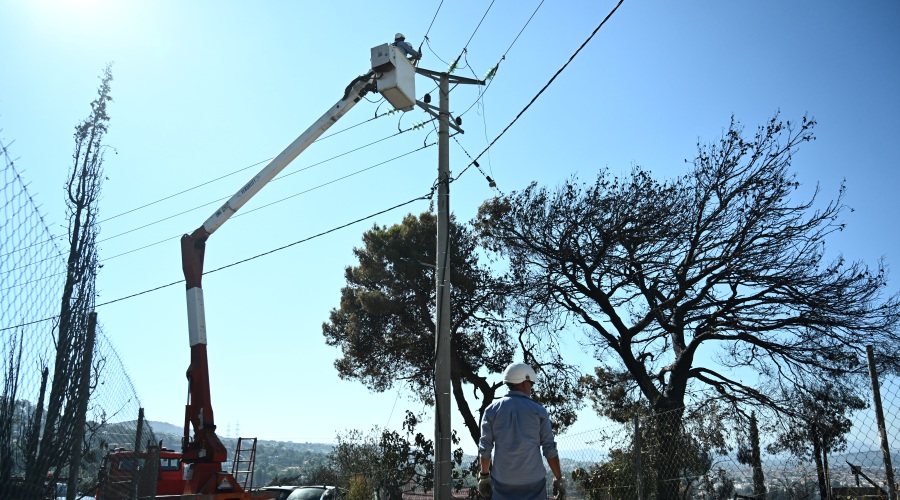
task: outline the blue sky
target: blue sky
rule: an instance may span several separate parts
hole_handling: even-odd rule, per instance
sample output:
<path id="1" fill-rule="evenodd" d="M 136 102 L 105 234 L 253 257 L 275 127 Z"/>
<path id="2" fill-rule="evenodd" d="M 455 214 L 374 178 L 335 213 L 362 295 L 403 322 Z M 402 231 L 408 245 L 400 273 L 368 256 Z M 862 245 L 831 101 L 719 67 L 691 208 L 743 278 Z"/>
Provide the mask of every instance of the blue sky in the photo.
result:
<path id="1" fill-rule="evenodd" d="M 100 303 L 182 279 L 177 237 L 196 228 L 262 165 L 210 182 L 275 156 L 340 97 L 346 84 L 369 69 L 369 50 L 402 30 L 416 47 L 428 32 L 422 67 L 442 72 L 466 48 L 458 75 L 480 78 L 506 54 L 488 90 L 459 85 L 451 93 L 451 111 L 463 115 L 464 134 L 451 143 L 451 170 L 455 176 L 519 113 L 585 40 L 616 3 L 610 0 L 544 2 L 516 40 L 540 1 L 470 1 L 391 4 L 364 2 L 266 2 L 143 0 L 0 0 L 0 43 L 4 47 L 0 83 L 0 129 L 53 229 L 64 233 L 63 182 L 71 161 L 73 126 L 87 116 L 104 64 L 114 61 L 110 132 L 102 210 Z M 589 181 L 601 167 L 624 173 L 637 164 L 663 178 L 682 174 L 698 143 L 717 139 L 733 115 L 751 130 L 780 110 L 785 119 L 798 119 L 807 113 L 818 120 L 817 141 L 803 146 L 793 163 L 805 194 L 819 184 L 823 202 L 836 196 L 842 179 L 847 182 L 847 229 L 830 240 L 829 251 L 872 263 L 882 256 L 897 267 L 898 162 L 895 151 L 900 117 L 900 4 L 892 1 L 626 1 L 608 23 L 479 163 L 503 193 L 519 189 L 533 181 L 553 187 L 574 173 Z M 370 394 L 360 383 L 339 380 L 332 365 L 339 352 L 324 345 L 320 326 L 338 302 L 344 267 L 353 263 L 352 249 L 372 224 L 389 225 L 429 207 L 425 200 L 204 278 L 213 402 L 220 428 L 240 426 L 241 435 L 272 439 L 327 442 L 345 428 L 399 427 L 404 409 L 422 409 L 401 393 Z M 335 228 L 428 193 L 436 177 L 437 148 L 416 149 L 437 139 L 432 126 L 386 138 L 427 118 L 422 110 L 378 118 L 315 144 L 209 240 L 205 269 L 214 269 Z M 177 285 L 99 308 L 100 323 L 127 365 L 149 419 L 182 424 L 189 354 L 183 286 Z M 470 220 L 481 202 L 495 194 L 479 171 L 470 168 L 452 184 L 450 206 L 460 220 Z M 361 101 L 332 131 L 342 130 L 388 110 L 387 104 Z M 568 346 L 573 360 L 592 366 L 575 338 Z M 575 432 L 598 425 L 587 409 Z M 418 77 L 418 97 L 433 89 L 432 81 Z M 380 139 L 386 140 L 337 158 L 333 157 Z M 128 212 L 198 185 L 184 194 Z M 898 291 L 896 271 L 890 289 Z"/>

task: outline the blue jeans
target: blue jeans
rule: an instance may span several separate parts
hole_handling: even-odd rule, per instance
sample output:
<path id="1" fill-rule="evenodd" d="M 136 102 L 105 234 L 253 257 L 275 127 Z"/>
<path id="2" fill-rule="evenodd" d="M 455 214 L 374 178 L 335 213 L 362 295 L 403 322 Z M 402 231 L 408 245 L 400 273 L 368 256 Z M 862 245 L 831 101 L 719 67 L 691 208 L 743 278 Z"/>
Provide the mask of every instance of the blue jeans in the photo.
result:
<path id="1" fill-rule="evenodd" d="M 492 478 L 492 487 L 493 489 L 492 500 L 547 500 L 546 483 L 546 478 L 541 478 L 538 482 L 521 485 L 508 485 L 499 483 Z"/>

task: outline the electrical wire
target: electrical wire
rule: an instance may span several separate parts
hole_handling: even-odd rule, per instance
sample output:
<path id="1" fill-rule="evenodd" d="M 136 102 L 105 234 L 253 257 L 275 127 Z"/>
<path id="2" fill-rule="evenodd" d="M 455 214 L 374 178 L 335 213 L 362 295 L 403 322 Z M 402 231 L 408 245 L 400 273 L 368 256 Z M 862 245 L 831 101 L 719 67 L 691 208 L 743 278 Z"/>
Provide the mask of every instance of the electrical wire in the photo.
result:
<path id="1" fill-rule="evenodd" d="M 103 223 L 117 218 L 152 206 L 162 202 L 182 195 L 262 164 L 270 161 L 275 157 L 270 157 L 209 180 L 134 208 L 125 211 L 98 221 L 98 223 Z M 318 138 L 314 143 L 327 139 L 387 115 L 392 114 L 392 112 L 387 112 L 379 114 L 376 112 L 375 116 L 327 135 Z M 0 255 L 2 257 L 53 241 L 64 238 L 65 235 L 51 235 L 50 239 L 35 243 L 22 247 L 16 248 Z M 98 243 L 129 233 L 130 231 L 99 240 Z M 294 172 L 281 176 L 284 177 L 291 175 L 296 172 Z M 140 227 L 142 228 L 154 224 L 152 223 Z M 330 158 L 333 159 L 343 155 L 340 155 Z M 358 148 L 350 151 L 355 151 L 362 148 Z M 60 249 L 60 256 L 63 256 L 62 252 Z M 181 214 L 191 211 L 189 210 Z"/>
<path id="2" fill-rule="evenodd" d="M 230 199 L 231 195 L 220 197 L 185 210 L 99 240 L 96 243 L 105 242 L 172 219 L 202 208 L 219 204 L 226 200 Z M 424 122 L 399 131 L 390 135 L 356 148 L 315 163 L 273 179 L 277 181 L 328 162 L 407 132 L 420 128 L 428 122 Z M 266 207 L 347 178 L 398 159 L 421 150 L 434 144 L 427 142 L 424 146 L 336 179 L 268 204 Z M 17 268 L 13 268 L 3 272 L 7 274 L 57 257 L 65 257 L 60 249 L 59 254 L 25 264 Z M 132 253 L 136 250 L 131 250 L 102 260 L 104 262 L 116 257 Z M 167 238 L 156 243 L 144 246 L 137 250 L 147 248 L 171 240 Z M 206 184 L 202 184 L 168 197 L 165 200 Z M 207 183 L 223 178 L 238 172 L 239 170 Z M 243 214 L 250 213 L 258 209 L 258 208 L 242 212 Z M 258 165 L 270 160 L 264 160 L 253 165 Z M 163 200 L 158 201 L 143 206 L 146 207 Z M 140 207 L 130 211 L 134 211 L 144 207 Z M 243 167 L 242 171 L 250 167 Z"/>
<path id="3" fill-rule="evenodd" d="M 430 39 L 426 37 L 424 39 L 425 44 L 427 45 L 429 49 L 432 53 L 439 61 L 448 66 L 451 64 L 443 60 L 431 46 L 430 43 Z"/>
<path id="4" fill-rule="evenodd" d="M 271 206 L 335 183 L 410 155 L 436 145 L 436 142 L 431 142 L 410 151 L 358 170 L 343 176 L 318 185 L 255 208 L 239 212 L 232 217 L 234 219 Z M 218 204 L 229 197 L 214 200 L 181 212 L 130 230 L 100 241 L 104 241 L 166 221 L 198 209 Z M 155 246 L 182 237 L 178 234 L 135 249 L 129 250 L 100 260 L 101 263 L 105 263 L 113 259 Z M 0 290 L 3 291 L 59 275 L 54 274 L 23 283 L 19 283 Z M 53 256 L 41 260 L 32 262 L 18 268 L 10 269 L 7 273 L 45 261 L 53 257 Z"/>
<path id="5" fill-rule="evenodd" d="M 478 98 L 464 111 L 458 115 L 461 118 L 473 108 L 478 103 L 483 110 L 483 98 L 485 94 L 490 87 L 498 70 L 500 65 L 534 17 L 542 5 L 545 0 L 541 0 L 531 14 L 501 57 L 497 64 L 487 72 L 483 79 L 487 81 L 487 85 L 483 89 L 479 86 L 478 93 Z M 478 79 L 478 75 L 474 71 L 466 58 L 466 65 L 470 70 L 475 78 Z M 481 174 L 487 177 L 493 188 L 496 185 L 490 180 L 486 174 L 482 171 Z M 487 129 L 485 122 L 485 133 Z M 472 157 L 466 152 L 467 156 Z"/>
<path id="6" fill-rule="evenodd" d="M 286 249 L 321 237 L 356 224 L 421 200 L 429 200 L 433 195 L 433 189 L 426 194 L 398 204 L 333 228 L 250 257 L 233 262 L 203 273 L 204 276 L 233 267 L 267 256 Z M 186 281 L 182 279 L 176 281 L 101 303 L 94 306 L 97 308 L 143 295 L 169 287 Z M 1 332 L 56 319 L 59 315 L 0 328 Z"/>
<path id="7" fill-rule="evenodd" d="M 265 159 L 215 178 L 201 183 L 194 186 L 151 202 L 101 220 L 100 223 L 106 222 L 167 200 L 221 180 L 246 170 L 263 164 L 272 160 L 273 157 Z M 313 143 L 319 142 L 375 120 L 389 113 L 377 114 L 373 117 L 327 135 L 318 138 Z"/>
<path id="8" fill-rule="evenodd" d="M 226 178 L 267 162 L 271 161 L 273 157 L 251 164 L 210 180 L 201 183 L 164 197 L 137 207 L 125 211 L 99 221 L 99 223 L 103 223 L 131 213 L 144 209 L 170 199 L 181 195 Z"/>
<path id="9" fill-rule="evenodd" d="M 437 58 L 443 62 L 441 59 L 431 47 L 429 42 L 429 38 L 428 36 L 440 11 L 443 4 L 443 0 L 441 0 L 437 8 L 429 26 L 426 31 L 418 48 L 419 56 L 422 52 L 422 48 L 424 44 L 428 44 L 429 49 Z"/>
<path id="10" fill-rule="evenodd" d="M 427 40 L 428 34 L 429 36 L 430 31 L 433 26 L 439 12 L 443 4 L 443 0 L 441 0 L 429 26 L 424 35 L 423 40 Z M 420 45 L 419 50 L 420 52 L 421 50 L 421 43 Z"/>
<path id="11" fill-rule="evenodd" d="M 275 157 L 268 158 L 238 169 L 231 172 L 180 191 L 135 208 L 123 212 L 99 221 L 101 223 L 106 222 L 148 207 L 178 196 L 223 179 L 270 161 Z M 382 113 L 368 119 L 327 135 L 317 138 L 314 142 L 318 142 L 347 131 L 384 116 L 389 113 Z"/>
<path id="12" fill-rule="evenodd" d="M 467 52 L 467 49 L 472 40 L 479 29 L 494 3 L 494 0 L 492 0 L 485 11 L 463 48 L 455 60 L 450 64 L 447 72 L 452 73 L 458 68 L 459 60 L 464 57 Z M 466 59 L 466 65 L 471 69 L 468 65 L 468 61 Z"/>
<path id="13" fill-rule="evenodd" d="M 494 4 L 494 0 L 492 0 L 479 22 L 476 26 L 473 32 L 463 49 L 463 52 L 465 52 L 468 46 L 474 37 L 484 20 Z"/>
<path id="14" fill-rule="evenodd" d="M 501 58 L 501 61 L 504 60 L 506 56 L 529 24 L 540 8 L 545 0 L 541 0 L 540 2 L 514 39 Z"/>
<path id="15" fill-rule="evenodd" d="M 492 69 L 488 71 L 484 78 L 488 82 L 484 89 L 479 89 L 479 97 L 464 111 L 460 114 L 458 116 L 462 117 L 478 103 L 481 102 L 484 95 L 490 87 L 492 83 L 500 64 L 503 62 L 510 51 L 536 14 L 545 0 L 541 0 L 512 42 Z"/>
<path id="16" fill-rule="evenodd" d="M 589 36 L 558 71 L 552 77 L 517 115 L 493 140 L 478 156 L 462 170 L 456 179 L 463 175 L 470 167 L 477 164 L 477 160 L 489 150 L 505 133 L 530 107 L 566 68 L 604 25 L 624 2 L 624 0 L 619 0 L 615 6 L 609 13 L 600 23 Z"/>

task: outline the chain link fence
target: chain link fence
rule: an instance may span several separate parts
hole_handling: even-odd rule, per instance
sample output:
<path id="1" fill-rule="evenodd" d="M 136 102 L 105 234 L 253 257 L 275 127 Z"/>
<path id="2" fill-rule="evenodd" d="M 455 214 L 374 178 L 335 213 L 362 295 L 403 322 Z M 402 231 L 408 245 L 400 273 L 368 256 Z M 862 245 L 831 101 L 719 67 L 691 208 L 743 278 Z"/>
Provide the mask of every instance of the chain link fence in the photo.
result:
<path id="1" fill-rule="evenodd" d="M 65 254 L 50 230 L 5 144 L 0 140 L 0 155 L 2 159 L 2 216 L 0 222 L 0 366 L 3 382 L 0 398 L 0 499 L 20 499 L 94 496 L 97 486 L 98 470 L 104 456 L 110 448 L 122 447 L 131 449 L 156 440 L 153 430 L 147 423 L 139 424 L 142 412 L 137 394 L 112 343 L 99 326 L 93 334 L 94 344 L 89 361 L 90 376 L 86 378 L 89 398 L 82 408 L 75 435 L 65 435 L 57 439 L 65 445 L 51 451 L 41 444 L 48 438 L 44 423 L 51 417 L 61 422 L 68 416 L 50 415 L 42 397 L 53 383 L 56 355 L 56 334 L 62 289 L 66 269 Z M 64 397 L 74 398 L 78 395 L 72 392 Z M 53 455 L 53 459 L 42 459 L 42 455 Z"/>
<path id="2" fill-rule="evenodd" d="M 569 481 L 569 498 L 610 500 L 693 499 L 713 500 L 762 498 L 782 500 L 897 498 L 897 467 L 900 454 L 900 377 L 888 374 L 877 376 L 883 420 L 879 419 L 875 395 L 867 373 L 859 375 L 855 394 L 861 397 L 855 409 L 822 413 L 805 411 L 799 402 L 794 417 L 754 412 L 740 424 L 723 430 L 722 409 L 707 401 L 694 406 L 638 419 L 629 424 L 557 438 L 564 471 Z M 827 406 L 826 398 L 818 398 L 813 406 Z"/>

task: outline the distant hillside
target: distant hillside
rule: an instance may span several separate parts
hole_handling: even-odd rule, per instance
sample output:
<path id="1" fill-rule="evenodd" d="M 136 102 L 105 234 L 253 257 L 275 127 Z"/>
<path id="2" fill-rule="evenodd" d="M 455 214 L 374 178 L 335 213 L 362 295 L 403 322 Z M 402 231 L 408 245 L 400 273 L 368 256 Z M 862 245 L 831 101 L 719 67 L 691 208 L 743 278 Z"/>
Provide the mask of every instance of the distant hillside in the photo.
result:
<path id="1" fill-rule="evenodd" d="M 164 422 L 154 421 L 146 421 L 156 434 L 157 433 L 170 434 L 180 436 L 183 434 L 183 426 L 178 426 Z"/>

